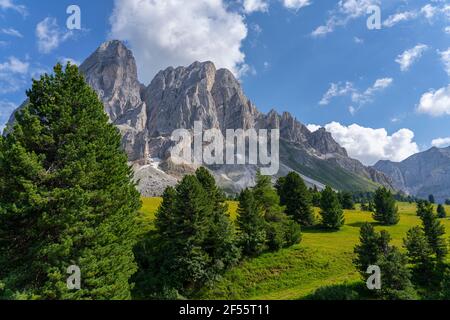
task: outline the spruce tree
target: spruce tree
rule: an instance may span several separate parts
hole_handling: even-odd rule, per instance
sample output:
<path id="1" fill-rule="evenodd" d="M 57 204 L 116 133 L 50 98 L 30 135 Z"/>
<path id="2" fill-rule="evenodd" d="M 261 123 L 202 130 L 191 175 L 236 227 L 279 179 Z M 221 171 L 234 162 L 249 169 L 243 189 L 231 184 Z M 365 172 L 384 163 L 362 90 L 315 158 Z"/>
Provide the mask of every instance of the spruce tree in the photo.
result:
<path id="1" fill-rule="evenodd" d="M 446 218 L 446 212 L 445 207 L 441 204 L 439 204 L 437 208 L 437 212 L 438 218 L 441 218 L 442 219 Z"/>
<path id="2" fill-rule="evenodd" d="M 15 293 L 7 298 L 60 299 L 130 299 L 129 277 L 137 270 L 132 249 L 137 237 L 136 217 L 141 204 L 139 195 L 132 180 L 132 171 L 127 164 L 127 155 L 120 149 L 121 137 L 117 129 L 109 122 L 103 106 L 96 93 L 88 86 L 76 67 L 68 64 L 65 70 L 59 64 L 54 67 L 54 75 L 45 75 L 33 82 L 31 90 L 27 91 L 28 103 L 22 110 L 16 113 L 16 121 L 11 132 L 5 137 L 0 138 L 0 232 L 0 275 L 8 293 Z M 69 290 L 66 282 L 68 277 L 67 270 L 70 265 L 77 265 L 81 271 L 81 290 Z"/>
<path id="3" fill-rule="evenodd" d="M 336 230 L 340 229 L 345 223 L 344 213 L 342 209 L 337 195 L 328 185 L 322 193 L 320 211 L 322 218 L 322 223 L 325 228 Z"/>
<path id="4" fill-rule="evenodd" d="M 345 192 L 345 191 L 339 193 L 339 200 L 343 209 L 349 210 L 353 210 L 355 209 L 355 205 L 354 203 L 352 194 L 349 192 Z"/>
<path id="5" fill-rule="evenodd" d="M 438 261 L 444 261 L 446 255 L 448 251 L 446 240 L 444 237 L 445 235 L 445 228 L 443 224 L 438 219 L 437 215 L 435 215 L 433 206 L 431 203 L 425 202 L 418 206 L 418 215 L 421 219 L 423 224 L 423 230 L 430 246 Z"/>
<path id="6" fill-rule="evenodd" d="M 415 282 L 421 285 L 427 284 L 433 277 L 434 267 L 433 252 L 430 247 L 428 243 L 427 239 L 422 229 L 418 226 L 412 228 L 407 232 L 407 236 L 404 240 L 404 247 L 406 248 L 409 261 L 412 266 L 413 274 L 413 278 Z"/>
<path id="7" fill-rule="evenodd" d="M 224 192 L 217 186 L 214 178 L 206 168 L 202 167 L 197 170 L 195 175 L 207 194 L 207 201 L 210 206 L 209 232 L 204 245 L 204 249 L 212 259 L 211 264 L 211 268 L 216 268 L 215 273 L 221 273 L 229 267 L 237 263 L 240 257 L 240 252 L 236 244 L 236 239 L 235 230 L 228 211 L 228 206 Z"/>
<path id="8" fill-rule="evenodd" d="M 411 273 L 407 266 L 407 257 L 399 251 L 396 247 L 390 247 L 387 251 L 379 257 L 378 261 L 375 264 L 381 269 L 381 289 L 379 293 L 384 300 L 417 300 L 418 296 L 411 282 Z"/>
<path id="9" fill-rule="evenodd" d="M 379 232 L 381 233 L 376 232 L 373 226 L 369 223 L 364 223 L 360 229 L 360 244 L 356 245 L 354 250 L 356 257 L 353 261 L 354 264 L 359 271 L 363 279 L 367 279 L 367 268 L 372 265 L 375 265 L 381 255 L 387 252 L 389 247 L 390 237 L 388 233 L 384 231 Z"/>
<path id="10" fill-rule="evenodd" d="M 374 220 L 379 222 L 384 225 L 394 225 L 399 222 L 400 218 L 398 211 L 398 207 L 396 206 L 396 202 L 391 192 L 383 187 L 377 190 L 374 197 L 375 211 L 373 215 Z"/>
<path id="11" fill-rule="evenodd" d="M 440 286 L 439 298 L 442 300 L 450 300 L 450 269 L 448 266 L 444 272 Z"/>
<path id="12" fill-rule="evenodd" d="M 315 222 L 314 212 L 313 214 L 311 195 L 303 180 L 300 175 L 294 172 L 291 172 L 285 177 L 280 178 L 277 183 L 277 190 L 280 197 L 280 204 L 286 206 L 286 214 L 290 216 L 302 226 L 313 226 Z"/>
<path id="13" fill-rule="evenodd" d="M 433 194 L 430 194 L 428 198 L 428 201 L 433 204 L 435 203 L 435 198 Z"/>
<path id="14" fill-rule="evenodd" d="M 248 189 L 244 189 L 239 196 L 239 204 L 237 212 L 237 221 L 239 240 L 240 245 L 245 256 L 250 256 L 250 257 L 259 255 L 265 248 L 266 238 L 266 227 L 262 209 L 258 204 L 254 197 L 253 192 Z"/>
<path id="15" fill-rule="evenodd" d="M 280 205 L 280 199 L 275 188 L 273 186 L 270 177 L 261 175 L 258 171 L 256 179 L 256 185 L 253 190 L 255 198 L 258 204 L 262 208 L 266 224 L 267 244 L 270 250 L 276 251 L 284 247 L 288 247 L 301 241 L 301 230 L 300 226 L 284 213 L 284 207 Z"/>

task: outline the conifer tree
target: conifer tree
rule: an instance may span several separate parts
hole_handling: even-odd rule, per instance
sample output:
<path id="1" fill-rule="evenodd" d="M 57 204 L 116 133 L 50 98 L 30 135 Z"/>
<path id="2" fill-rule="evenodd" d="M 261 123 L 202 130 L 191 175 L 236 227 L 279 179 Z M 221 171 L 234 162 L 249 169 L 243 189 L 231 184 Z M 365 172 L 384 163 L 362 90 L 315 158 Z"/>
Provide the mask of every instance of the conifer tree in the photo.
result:
<path id="1" fill-rule="evenodd" d="M 353 262 L 359 271 L 363 279 L 366 279 L 367 275 L 366 273 L 368 266 L 375 265 L 381 255 L 382 254 L 387 252 L 389 247 L 390 237 L 388 233 L 384 231 L 379 232 L 381 233 L 376 232 L 373 226 L 369 223 L 364 223 L 360 229 L 360 244 L 356 245 L 354 250 L 356 257 Z"/>
<path id="2" fill-rule="evenodd" d="M 344 214 L 339 201 L 338 196 L 328 185 L 322 193 L 320 211 L 322 218 L 322 223 L 325 228 L 337 230 L 343 226 L 345 222 Z"/>
<path id="3" fill-rule="evenodd" d="M 117 129 L 109 122 L 103 106 L 96 93 L 88 86 L 76 67 L 68 64 L 65 70 L 59 64 L 54 67 L 54 75 L 45 75 L 33 82 L 31 90 L 27 91 L 28 103 L 22 110 L 16 113 L 16 121 L 10 133 L 5 137 L 0 137 L 0 276 L 7 292 L 14 293 L 11 298 L 56 299 L 130 299 L 129 277 L 137 270 L 132 249 L 137 237 L 136 217 L 141 204 L 139 195 L 132 180 L 132 171 L 127 164 L 127 156 L 121 149 L 121 137 Z M 81 290 L 69 290 L 67 284 L 67 268 L 73 265 L 79 267 L 81 272 Z"/>
<path id="4" fill-rule="evenodd" d="M 418 206 L 418 211 L 417 215 L 421 218 L 423 225 L 423 230 L 428 241 L 428 243 L 434 254 L 435 254 L 438 261 L 443 261 L 448 251 L 446 240 L 444 237 L 445 235 L 445 228 L 439 220 L 437 216 L 435 215 L 433 206 L 430 202 L 425 202 Z"/>
<path id="5" fill-rule="evenodd" d="M 417 300 L 418 296 L 411 282 L 411 273 L 407 266 L 407 257 L 399 251 L 396 247 L 390 247 L 385 254 L 381 254 L 376 264 L 381 270 L 381 289 L 379 293 L 384 300 Z"/>
<path id="6" fill-rule="evenodd" d="M 355 205 L 353 199 L 352 194 L 348 192 L 343 191 L 338 194 L 340 203 L 342 208 L 348 210 L 353 210 L 355 209 Z"/>
<path id="7" fill-rule="evenodd" d="M 433 253 L 429 245 L 426 237 L 422 229 L 418 226 L 412 228 L 407 232 L 407 236 L 404 240 L 404 246 L 406 249 L 410 264 L 412 264 L 413 276 L 414 281 L 419 284 L 424 285 L 430 281 L 433 276 L 434 268 Z"/>
<path id="8" fill-rule="evenodd" d="M 433 204 L 435 203 L 435 198 L 433 194 L 430 194 L 428 198 L 428 201 Z"/>
<path id="9" fill-rule="evenodd" d="M 202 167 L 196 171 L 196 177 L 206 192 L 207 194 L 207 202 L 210 206 L 209 232 L 206 240 L 204 246 L 205 251 L 209 254 L 212 259 L 210 267 L 218 269 L 214 272 L 220 273 L 238 261 L 240 257 L 240 252 L 236 244 L 236 238 L 234 226 L 230 218 L 228 211 L 228 206 L 226 202 L 226 197 L 223 191 L 217 186 L 214 178 L 206 168 Z"/>
<path id="10" fill-rule="evenodd" d="M 256 179 L 256 185 L 253 190 L 254 196 L 258 204 L 262 208 L 266 224 L 267 245 L 270 249 L 275 251 L 288 246 L 301 242 L 301 231 L 300 226 L 284 213 L 284 208 L 280 204 L 280 199 L 275 188 L 273 186 L 270 177 L 261 175 L 258 171 Z"/>
<path id="11" fill-rule="evenodd" d="M 398 211 L 398 207 L 396 206 L 396 202 L 391 192 L 383 187 L 377 190 L 374 197 L 375 211 L 373 215 L 374 220 L 378 221 L 384 225 L 394 225 L 399 222 L 400 218 Z"/>
<path id="12" fill-rule="evenodd" d="M 266 240 L 266 229 L 265 222 L 262 210 L 255 199 L 251 190 L 246 189 L 241 192 L 239 199 L 239 204 L 237 212 L 237 222 L 240 245 L 245 256 L 256 256 L 262 252 L 265 248 Z"/>
<path id="13" fill-rule="evenodd" d="M 443 275 L 440 287 L 439 298 L 442 300 L 450 300 L 450 268 L 448 267 L 447 267 Z"/>
<path id="14" fill-rule="evenodd" d="M 277 183 L 277 190 L 280 197 L 280 204 L 286 206 L 286 214 L 290 216 L 302 226 L 312 226 L 316 222 L 312 208 L 311 195 L 303 180 L 300 175 L 294 172 L 291 172 L 285 177 L 280 178 Z"/>
<path id="15" fill-rule="evenodd" d="M 442 219 L 446 218 L 446 212 L 445 207 L 441 204 L 439 204 L 437 208 L 437 212 L 438 218 L 441 218 Z"/>

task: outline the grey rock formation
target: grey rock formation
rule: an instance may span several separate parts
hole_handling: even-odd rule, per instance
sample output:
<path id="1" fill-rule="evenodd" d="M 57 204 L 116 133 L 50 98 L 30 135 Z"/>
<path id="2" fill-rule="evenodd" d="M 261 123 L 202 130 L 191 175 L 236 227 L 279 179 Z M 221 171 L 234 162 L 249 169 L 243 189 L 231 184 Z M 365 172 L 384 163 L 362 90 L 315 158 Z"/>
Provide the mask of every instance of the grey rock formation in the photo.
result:
<path id="1" fill-rule="evenodd" d="M 380 161 L 373 167 L 377 170 L 390 177 L 393 183 L 394 187 L 405 192 L 405 193 L 427 199 L 430 194 L 434 194 L 436 201 L 443 202 L 450 197 L 450 147 L 440 149 L 434 147 L 424 152 L 418 153 L 399 163 L 388 161 Z"/>
<path id="2" fill-rule="evenodd" d="M 375 187 L 373 181 L 390 187 L 390 181 L 381 173 L 372 168 L 367 168 L 358 161 L 349 158 L 346 151 L 324 130 L 319 130 L 313 133 L 289 113 L 279 114 L 273 110 L 267 114 L 260 113 L 255 105 L 246 97 L 239 82 L 229 70 L 216 68 L 212 62 L 195 62 L 187 67 L 168 68 L 159 72 L 147 87 L 138 81 L 136 64 L 132 53 L 122 42 L 113 40 L 103 44 L 79 67 L 88 83 L 98 94 L 112 123 L 118 127 L 122 135 L 122 145 L 134 167 L 140 190 L 144 195 L 161 194 L 165 186 L 175 184 L 178 178 L 195 170 L 194 166 L 174 166 L 169 154 L 174 143 L 169 139 L 174 130 L 182 128 L 192 130 L 195 121 L 201 121 L 204 129 L 216 128 L 225 133 L 227 129 L 280 129 L 280 136 L 284 144 L 279 176 L 295 170 L 302 174 L 310 186 L 316 185 L 321 189 L 325 183 L 336 187 L 359 189 Z M 231 192 L 236 192 L 243 188 L 253 184 L 257 167 L 249 165 L 217 166 L 210 167 L 219 183 Z"/>

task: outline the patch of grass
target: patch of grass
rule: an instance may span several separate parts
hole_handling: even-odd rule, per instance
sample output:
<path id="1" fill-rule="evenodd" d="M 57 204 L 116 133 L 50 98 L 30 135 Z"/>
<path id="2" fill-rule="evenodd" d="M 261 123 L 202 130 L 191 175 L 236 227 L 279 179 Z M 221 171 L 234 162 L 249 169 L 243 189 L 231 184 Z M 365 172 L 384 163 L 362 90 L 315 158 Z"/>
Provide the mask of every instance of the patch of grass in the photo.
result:
<path id="1" fill-rule="evenodd" d="M 372 214 L 359 210 L 345 211 L 346 222 L 344 227 L 338 232 L 328 232 L 323 230 L 311 228 L 303 229 L 303 239 L 301 244 L 273 253 L 266 253 L 254 259 L 244 261 L 239 265 L 228 271 L 213 287 L 206 288 L 196 297 L 200 299 L 266 299 L 270 300 L 315 298 L 313 294 L 319 287 L 328 287 L 318 294 L 340 294 L 341 290 L 350 295 L 352 287 L 360 284 L 360 277 L 352 263 L 354 257 L 353 248 L 359 241 L 359 234 L 360 226 L 365 222 L 373 223 L 376 230 L 387 230 L 393 238 L 392 244 L 403 250 L 403 239 L 410 228 L 421 223 L 420 219 L 416 215 L 416 204 L 398 203 L 401 216 L 400 224 L 393 226 L 381 226 L 372 219 Z M 150 228 L 161 199 L 157 198 L 143 199 L 144 205 L 142 210 L 143 220 L 147 224 L 145 228 Z M 237 202 L 229 202 L 230 216 L 235 219 L 237 206 Z M 441 219 L 448 233 L 450 229 L 450 219 Z M 343 284 L 350 286 L 348 290 L 341 288 Z M 447 211 L 450 215 L 450 207 L 446 206 Z M 318 214 L 319 210 L 315 208 L 315 213 Z"/>

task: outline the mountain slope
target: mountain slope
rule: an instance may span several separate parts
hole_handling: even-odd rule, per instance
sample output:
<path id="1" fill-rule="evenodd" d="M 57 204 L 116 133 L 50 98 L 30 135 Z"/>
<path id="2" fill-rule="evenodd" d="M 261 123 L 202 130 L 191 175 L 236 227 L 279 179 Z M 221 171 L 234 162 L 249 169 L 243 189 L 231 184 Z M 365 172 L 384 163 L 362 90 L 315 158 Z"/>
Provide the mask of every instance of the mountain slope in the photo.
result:
<path id="1" fill-rule="evenodd" d="M 386 175 L 390 177 L 393 183 L 394 187 L 407 193 L 422 198 L 426 199 L 430 194 L 434 195 L 437 201 L 442 202 L 450 197 L 450 147 L 440 149 L 434 147 L 424 152 L 418 153 L 399 163 L 388 161 L 380 161 L 373 167 L 377 170 L 382 172 Z"/>
<path id="2" fill-rule="evenodd" d="M 80 70 L 85 76 L 88 83 L 98 94 L 112 123 L 116 125 L 123 136 L 122 145 L 135 169 L 140 191 L 145 195 L 159 195 L 167 185 L 174 184 L 178 178 L 196 169 L 192 166 L 175 166 L 170 156 L 170 151 L 174 144 L 169 138 L 175 129 L 193 129 L 195 121 L 201 121 L 204 130 L 213 128 L 221 131 L 225 135 L 226 129 L 280 129 L 281 147 L 280 145 L 281 159 L 279 176 L 294 170 L 302 174 L 309 185 L 322 188 L 326 183 L 337 189 L 362 190 L 373 190 L 377 183 L 391 187 L 390 180 L 381 173 L 372 168 L 365 167 L 359 161 L 349 158 L 347 152 L 324 129 L 312 133 L 289 113 L 279 114 L 273 110 L 267 114 L 261 113 L 245 95 L 239 82 L 229 70 L 216 68 L 212 62 L 195 62 L 187 67 L 168 68 L 159 72 L 147 87 L 138 81 L 136 63 L 131 51 L 120 41 L 110 41 L 103 44 L 80 66 Z M 216 165 L 209 167 L 220 184 L 230 192 L 236 192 L 253 184 L 258 167 L 254 165 Z"/>

